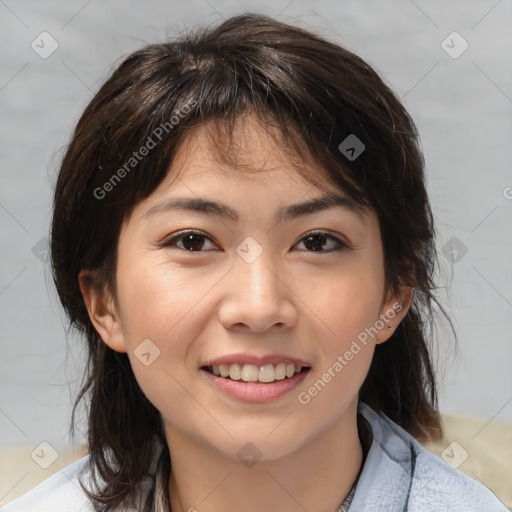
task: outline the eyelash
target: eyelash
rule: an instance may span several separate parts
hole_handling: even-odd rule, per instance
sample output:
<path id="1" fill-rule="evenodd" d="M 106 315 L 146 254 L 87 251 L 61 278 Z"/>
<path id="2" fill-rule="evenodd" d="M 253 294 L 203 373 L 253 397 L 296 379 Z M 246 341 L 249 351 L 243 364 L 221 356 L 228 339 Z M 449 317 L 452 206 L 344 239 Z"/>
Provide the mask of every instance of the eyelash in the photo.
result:
<path id="1" fill-rule="evenodd" d="M 335 237 L 335 236 L 323 231 L 312 231 L 307 233 L 300 239 L 299 243 L 313 236 L 322 236 L 334 242 L 337 246 L 337 248 L 326 250 L 315 251 L 309 250 L 305 250 L 302 252 L 317 253 L 322 253 L 343 252 L 351 249 L 351 246 Z M 199 231 L 190 230 L 180 232 L 165 240 L 159 245 L 162 247 L 173 247 L 175 241 L 179 241 L 188 235 L 198 235 L 211 240 L 209 236 Z M 207 252 L 202 250 L 196 251 L 192 251 L 177 247 L 178 250 L 189 253 L 196 253 Z"/>

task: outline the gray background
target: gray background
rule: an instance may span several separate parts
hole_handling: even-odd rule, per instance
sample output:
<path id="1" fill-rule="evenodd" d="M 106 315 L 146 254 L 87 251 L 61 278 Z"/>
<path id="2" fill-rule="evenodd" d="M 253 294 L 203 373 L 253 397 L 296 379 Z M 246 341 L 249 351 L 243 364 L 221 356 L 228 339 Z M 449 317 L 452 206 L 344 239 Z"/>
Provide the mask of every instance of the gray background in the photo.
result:
<path id="1" fill-rule="evenodd" d="M 39 2 L 0 0 L 0 141 L 0 236 L 0 338 L 1 342 L 0 375 L 0 448 L 20 445 L 35 446 L 45 439 L 57 448 L 66 446 L 71 402 L 76 389 L 83 350 L 75 334 L 66 335 L 65 320 L 53 288 L 44 249 L 50 220 L 52 187 L 61 153 L 82 110 L 108 75 L 117 59 L 149 42 L 159 42 L 196 23 L 211 24 L 247 10 L 264 13 L 316 31 L 343 44 L 367 60 L 398 93 L 418 125 L 426 158 L 430 194 L 439 230 L 439 247 L 458 251 L 454 263 L 441 253 L 444 271 L 440 281 L 442 301 L 452 313 L 460 342 L 458 355 L 454 353 L 452 336 L 446 326 L 441 326 L 439 349 L 442 411 L 483 417 L 488 421 L 512 422 L 512 273 L 510 264 L 512 203 L 511 143 L 512 137 L 512 33 L 510 29 L 511 1 L 362 1 L 249 1 L 203 0 L 144 2 L 84 0 Z M 457 59 L 447 54 L 440 43 L 456 30 L 470 45 Z M 30 45 L 45 30 L 58 42 L 58 49 L 44 60 Z M 462 48 L 460 40 L 448 38 L 452 54 Z"/>

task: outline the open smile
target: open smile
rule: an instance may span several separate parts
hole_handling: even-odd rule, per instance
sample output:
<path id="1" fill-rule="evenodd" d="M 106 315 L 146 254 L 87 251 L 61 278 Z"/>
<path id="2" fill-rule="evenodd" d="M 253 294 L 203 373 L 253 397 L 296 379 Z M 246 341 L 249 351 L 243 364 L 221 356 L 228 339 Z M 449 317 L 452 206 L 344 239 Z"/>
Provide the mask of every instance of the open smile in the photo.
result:
<path id="1" fill-rule="evenodd" d="M 270 364 L 259 366 L 251 364 L 242 364 L 235 363 L 228 365 L 216 365 L 204 366 L 200 368 L 201 372 L 213 386 L 232 397 L 245 402 L 260 403 L 275 400 L 295 389 L 305 378 L 310 371 L 310 367 L 299 367 L 282 363 L 275 365 Z"/>

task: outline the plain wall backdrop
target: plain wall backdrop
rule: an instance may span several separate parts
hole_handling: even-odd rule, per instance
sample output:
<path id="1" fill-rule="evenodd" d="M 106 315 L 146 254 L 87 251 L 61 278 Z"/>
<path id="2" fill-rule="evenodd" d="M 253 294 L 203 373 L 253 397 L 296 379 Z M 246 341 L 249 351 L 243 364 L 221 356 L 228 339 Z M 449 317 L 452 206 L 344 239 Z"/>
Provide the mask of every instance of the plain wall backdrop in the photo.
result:
<path id="1" fill-rule="evenodd" d="M 277 0 L 257 1 L 201 0 L 147 2 L 83 0 L 39 2 L 0 0 L 0 141 L 0 251 L 1 257 L 0 280 L 0 447 L 21 445 L 36 446 L 44 440 L 56 447 L 67 446 L 71 405 L 81 374 L 83 344 L 74 333 L 66 335 L 66 321 L 54 290 L 47 260 L 47 241 L 51 211 L 52 189 L 61 154 L 83 109 L 109 74 L 115 62 L 147 43 L 160 42 L 198 24 L 214 25 L 232 15 L 248 11 L 264 13 L 321 34 L 347 47 L 368 61 L 401 98 L 418 126 L 423 146 L 432 205 L 439 232 L 438 244 L 444 272 L 439 283 L 442 301 L 451 311 L 459 339 L 459 351 L 455 354 L 453 337 L 446 325 L 439 330 L 440 396 L 442 412 L 479 416 L 490 421 L 512 422 L 512 273 L 511 266 L 512 174 L 511 170 L 512 140 L 512 3 L 506 0 L 458 1 L 365 0 L 333 1 Z"/>

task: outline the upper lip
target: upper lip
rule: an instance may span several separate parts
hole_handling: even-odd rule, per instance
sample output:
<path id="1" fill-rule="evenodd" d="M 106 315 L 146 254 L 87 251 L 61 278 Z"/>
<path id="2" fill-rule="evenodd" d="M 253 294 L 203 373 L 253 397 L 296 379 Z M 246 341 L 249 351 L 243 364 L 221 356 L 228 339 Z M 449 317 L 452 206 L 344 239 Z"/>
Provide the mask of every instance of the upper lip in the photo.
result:
<path id="1" fill-rule="evenodd" d="M 212 366 L 236 364 L 236 363 L 251 364 L 262 366 L 270 364 L 276 365 L 280 363 L 291 364 L 295 365 L 295 366 L 310 367 L 310 364 L 302 360 L 289 356 L 277 354 L 270 354 L 262 356 L 258 356 L 249 354 L 232 354 L 207 361 L 201 366 Z"/>

